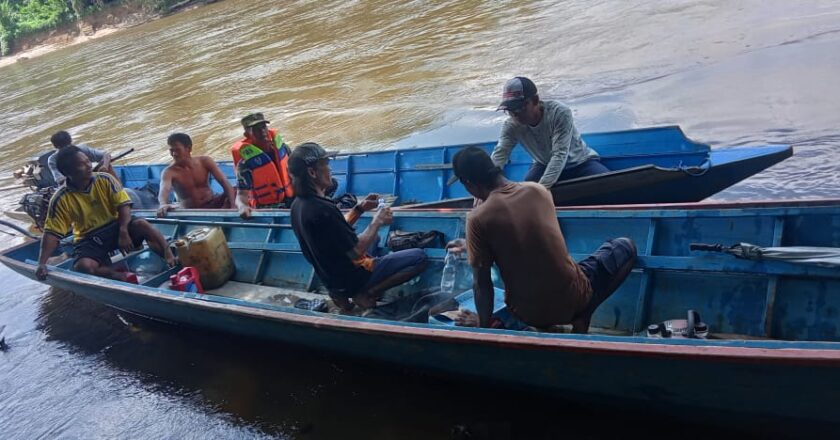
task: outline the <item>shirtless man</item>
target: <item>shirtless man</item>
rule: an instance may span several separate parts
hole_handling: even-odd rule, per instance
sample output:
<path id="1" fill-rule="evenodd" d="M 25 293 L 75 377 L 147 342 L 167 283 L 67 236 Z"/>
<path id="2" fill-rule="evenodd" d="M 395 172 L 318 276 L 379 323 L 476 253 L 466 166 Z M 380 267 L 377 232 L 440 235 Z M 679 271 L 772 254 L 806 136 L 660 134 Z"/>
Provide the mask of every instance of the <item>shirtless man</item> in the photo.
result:
<path id="1" fill-rule="evenodd" d="M 160 206 L 157 212 L 158 217 L 164 217 L 166 213 L 179 207 L 189 209 L 228 209 L 232 207 L 235 196 L 234 190 L 223 174 L 214 160 L 208 156 L 191 157 L 192 143 L 191 139 L 187 134 L 175 133 L 168 137 L 169 152 L 175 161 L 162 172 L 159 199 Z M 209 185 L 209 178 L 210 174 L 222 185 L 224 193 L 214 195 Z M 180 201 L 179 205 L 169 203 L 170 191 L 174 189 Z"/>

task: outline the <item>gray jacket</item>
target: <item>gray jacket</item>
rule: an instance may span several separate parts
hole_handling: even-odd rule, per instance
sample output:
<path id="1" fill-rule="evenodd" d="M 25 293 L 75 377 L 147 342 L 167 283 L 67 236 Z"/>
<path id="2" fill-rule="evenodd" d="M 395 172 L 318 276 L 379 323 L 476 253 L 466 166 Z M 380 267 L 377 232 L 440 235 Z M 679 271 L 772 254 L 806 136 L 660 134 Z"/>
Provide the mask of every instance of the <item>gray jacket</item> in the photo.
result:
<path id="1" fill-rule="evenodd" d="M 565 168 L 578 165 L 592 158 L 599 158 L 597 152 L 587 146 L 581 137 L 574 124 L 571 109 L 561 103 L 554 101 L 541 101 L 544 110 L 543 117 L 539 124 L 534 127 L 519 123 L 510 118 L 504 123 L 499 140 L 492 153 L 492 160 L 496 166 L 503 167 L 508 163 L 511 152 L 517 143 L 521 143 L 526 150 L 536 162 L 546 165 L 546 169 L 539 183 L 550 188 L 557 180 Z"/>

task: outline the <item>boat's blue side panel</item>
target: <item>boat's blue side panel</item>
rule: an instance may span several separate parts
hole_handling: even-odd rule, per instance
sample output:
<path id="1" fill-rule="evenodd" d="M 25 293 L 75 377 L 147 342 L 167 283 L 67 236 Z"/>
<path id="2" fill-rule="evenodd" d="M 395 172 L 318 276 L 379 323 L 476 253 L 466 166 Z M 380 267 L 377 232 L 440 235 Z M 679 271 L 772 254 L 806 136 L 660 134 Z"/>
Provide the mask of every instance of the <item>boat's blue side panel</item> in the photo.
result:
<path id="1" fill-rule="evenodd" d="M 778 283 L 778 294 L 775 299 L 774 316 L 772 331 L 774 335 L 790 339 L 827 340 L 835 341 L 840 340 L 840 295 L 840 280 L 828 280 L 818 283 L 808 282 L 798 279 L 781 279 Z"/>
<path id="2" fill-rule="evenodd" d="M 453 155 L 467 145 L 454 145 L 411 149 L 363 152 L 338 157 L 332 163 L 333 175 L 339 182 L 338 194 L 346 192 L 362 195 L 371 192 L 399 195 L 399 204 L 409 204 L 413 202 L 428 202 L 468 196 L 466 190 L 459 183 L 448 188 L 444 183 L 452 175 L 449 166 Z M 710 151 L 708 146 L 688 140 L 678 127 L 659 127 L 617 132 L 586 134 L 583 138 L 601 154 L 603 163 L 609 168 L 615 170 L 650 164 L 666 168 L 699 166 L 705 162 Z M 141 188 L 148 184 L 158 185 L 165 164 L 117 166 L 116 170 L 127 188 Z M 514 180 L 522 180 L 533 161 L 523 148 L 516 146 L 505 169 L 506 176 Z M 230 183 L 235 186 L 235 177 L 232 162 L 223 161 L 218 163 Z M 473 143 L 491 153 L 496 142 Z M 213 191 L 221 192 L 221 186 L 216 182 L 212 182 Z"/>
<path id="3" fill-rule="evenodd" d="M 751 262 L 724 255 L 688 251 L 690 242 L 729 244 L 739 242 L 778 246 L 798 245 L 840 247 L 840 202 L 827 206 L 749 208 L 570 210 L 558 210 L 558 218 L 574 258 L 583 258 L 607 238 L 629 235 L 637 244 L 640 255 L 636 269 L 618 291 L 600 307 L 593 322 L 594 326 L 632 332 L 651 322 L 683 317 L 688 308 L 697 310 L 715 333 L 731 333 L 791 340 L 661 340 L 630 336 L 529 334 L 530 343 L 509 343 L 506 337 L 526 334 L 507 331 L 439 329 L 430 332 L 427 325 L 394 323 L 322 314 L 229 298 L 189 294 L 126 284 L 53 268 L 48 283 L 123 310 L 168 321 L 379 360 L 539 389 L 543 392 L 596 402 L 620 400 L 652 410 L 668 411 L 693 407 L 764 418 L 767 422 L 786 423 L 791 419 L 840 424 L 840 377 L 836 363 L 825 362 L 840 346 L 840 338 L 840 270 L 781 262 Z M 179 236 L 203 222 L 220 224 L 230 241 L 236 264 L 235 280 L 301 289 L 314 285 L 312 270 L 297 250 L 297 242 L 288 227 L 288 212 L 259 212 L 253 222 L 265 224 L 258 228 L 241 222 L 233 211 L 180 212 L 155 224 L 166 236 Z M 390 229 L 443 231 L 447 240 L 464 235 L 464 212 L 398 212 Z M 723 348 L 792 353 L 797 355 L 771 362 L 742 358 L 674 354 L 685 347 L 707 352 Z M 9 266 L 31 279 L 38 252 L 37 242 L 4 252 L 3 257 L 30 264 Z M 424 288 L 439 283 L 443 248 L 427 249 L 432 262 L 428 271 L 403 289 Z M 585 347 L 539 346 L 535 341 L 585 341 Z M 818 350 L 811 365 L 797 362 L 803 350 Z M 317 316 L 318 322 L 300 322 L 288 317 Z M 463 340 L 439 336 L 449 332 L 467 335 Z M 372 324 L 412 331 L 383 331 Z M 371 217 L 364 216 L 357 227 L 363 229 Z M 493 340 L 479 341 L 481 335 L 492 335 Z M 666 348 L 658 353 L 641 348 Z M 344 328 L 334 322 L 353 324 Z M 623 351 L 618 345 L 634 346 Z"/>
<path id="4" fill-rule="evenodd" d="M 690 243 L 718 243 L 726 245 L 743 242 L 766 246 L 840 246 L 840 206 L 676 210 L 650 209 L 618 210 L 558 210 L 558 220 L 565 235 L 568 248 L 575 259 L 583 259 L 609 238 L 627 236 L 634 240 L 639 252 L 637 268 L 615 294 L 599 308 L 593 319 L 594 326 L 632 333 L 643 330 L 646 325 L 664 320 L 683 317 L 688 309 L 696 309 L 715 332 L 794 340 L 840 341 L 840 269 L 781 262 L 760 262 L 741 260 L 728 255 L 703 253 L 689 250 Z M 317 279 L 300 252 L 296 238 L 290 228 L 288 212 L 280 211 L 259 213 L 250 224 L 267 223 L 268 227 L 245 227 L 233 211 L 176 212 L 169 221 L 186 220 L 190 224 L 155 223 L 167 237 L 179 236 L 202 225 L 221 222 L 233 250 L 236 266 L 235 280 L 304 289 L 317 285 Z M 445 212 L 402 211 L 397 214 L 391 227 L 380 229 L 380 245 L 384 246 L 389 231 L 442 231 L 446 241 L 465 235 L 465 213 Z M 444 254 L 443 243 L 426 250 L 432 262 L 419 281 L 411 284 L 410 289 L 430 288 L 439 283 Z M 37 247 L 15 249 L 8 255 L 20 261 L 37 259 Z M 363 230 L 371 218 L 365 215 L 357 225 L 357 230 Z"/>
<path id="5" fill-rule="evenodd" d="M 588 133 L 582 135 L 583 140 L 591 147 L 604 156 L 617 156 L 628 155 L 634 152 L 644 151 L 649 154 L 674 153 L 680 152 L 685 153 L 710 152 L 710 146 L 689 140 L 678 126 L 663 126 L 650 128 L 598 133 Z"/>
<path id="6" fill-rule="evenodd" d="M 840 235 L 825 231 L 840 230 L 840 207 L 776 208 L 673 210 L 648 209 L 604 211 L 558 211 L 558 218 L 570 252 L 578 260 L 583 259 L 609 238 L 625 236 L 634 240 L 639 251 L 638 267 L 616 293 L 599 308 L 593 319 L 594 326 L 628 332 L 638 332 L 651 323 L 683 317 L 688 309 L 696 309 L 716 332 L 788 339 L 840 340 L 836 330 L 840 296 L 840 270 L 779 262 L 759 262 L 740 260 L 728 255 L 710 254 L 688 250 L 691 243 L 728 243 L 747 242 L 764 246 L 792 246 L 799 245 L 840 247 Z M 266 243 L 280 247 L 273 252 L 236 250 L 237 280 L 253 282 L 274 265 L 272 258 L 282 258 L 286 271 L 269 272 L 272 285 L 303 286 L 315 278 L 310 267 L 298 254 L 273 257 L 277 251 L 297 252 L 297 241 L 289 228 L 265 229 L 224 227 L 232 243 Z M 384 244 L 389 230 L 416 231 L 440 230 L 445 236 L 445 241 L 465 236 L 464 213 L 400 212 L 390 227 L 380 230 L 380 244 Z M 434 249 L 426 249 L 432 261 L 416 288 L 434 286 L 439 281 L 444 251 L 439 243 Z M 288 212 L 259 216 L 257 221 L 288 226 Z M 213 216 L 185 217 L 195 220 L 237 222 L 239 218 L 219 213 Z M 170 236 L 173 226 L 161 224 L 161 229 Z M 362 230 L 369 219 L 366 215 L 356 228 Z"/>

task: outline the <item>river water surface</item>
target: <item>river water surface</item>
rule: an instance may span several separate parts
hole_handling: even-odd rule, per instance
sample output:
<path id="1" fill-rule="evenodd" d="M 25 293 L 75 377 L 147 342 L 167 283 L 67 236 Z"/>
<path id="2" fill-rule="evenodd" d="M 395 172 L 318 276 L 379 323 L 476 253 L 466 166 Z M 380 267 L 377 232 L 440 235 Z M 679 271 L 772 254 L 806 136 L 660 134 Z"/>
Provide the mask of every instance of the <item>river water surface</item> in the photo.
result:
<path id="1" fill-rule="evenodd" d="M 49 135 L 62 128 L 71 132 L 76 140 L 113 151 L 135 147 L 127 162 L 162 162 L 168 157 L 164 138 L 175 130 L 192 134 L 197 152 L 228 160 L 227 149 L 240 133 L 239 118 L 249 111 L 263 111 L 292 146 L 308 140 L 346 151 L 494 140 L 505 115 L 494 111 L 504 80 L 520 74 L 534 79 L 544 99 L 559 99 L 572 106 L 583 132 L 671 124 L 680 124 L 690 137 L 716 147 L 766 143 L 793 144 L 796 156 L 715 196 L 719 199 L 798 199 L 837 196 L 840 189 L 840 111 L 840 4 L 835 1 L 561 1 L 297 2 L 225 0 L 0 69 L 0 187 L 14 184 L 9 174 L 25 159 L 49 148 Z M 685 435 L 686 427 L 654 416 L 646 418 L 500 391 L 492 384 L 465 384 L 390 367 L 135 320 L 66 292 L 52 290 L 0 268 L 0 321 L 12 350 L 0 355 L 0 438 L 244 438 L 270 436 L 293 438 L 446 438 L 468 429 L 475 438 L 555 438 L 561 436 L 606 437 L 614 429 Z M 23 192 L 0 192 L 0 209 L 13 208 Z M 19 241 L 3 235 L 3 247 Z M 691 426 L 692 436 L 709 434 Z"/>

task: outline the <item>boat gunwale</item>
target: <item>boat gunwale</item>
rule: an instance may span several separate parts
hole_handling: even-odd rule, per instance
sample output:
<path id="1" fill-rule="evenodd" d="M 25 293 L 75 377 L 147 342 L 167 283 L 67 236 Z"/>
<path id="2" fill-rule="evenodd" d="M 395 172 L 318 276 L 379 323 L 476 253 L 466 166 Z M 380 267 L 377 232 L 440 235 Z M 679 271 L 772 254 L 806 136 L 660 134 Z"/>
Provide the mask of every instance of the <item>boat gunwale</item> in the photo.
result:
<path id="1" fill-rule="evenodd" d="M 793 199 L 746 201 L 742 200 L 726 201 L 708 201 L 681 203 L 602 205 L 586 205 L 555 207 L 555 211 L 561 217 L 572 214 L 603 217 L 606 211 L 619 211 L 623 217 L 625 211 L 638 211 L 639 216 L 648 215 L 659 218 L 670 217 L 696 217 L 691 213 L 703 214 L 713 211 L 720 211 L 721 216 L 747 216 L 758 210 L 778 210 L 778 215 L 786 215 L 788 211 L 804 208 L 818 209 L 840 207 L 840 198 Z M 457 217 L 469 212 L 472 208 L 410 208 L 410 204 L 405 207 L 395 206 L 391 209 L 400 216 L 416 216 L 433 212 L 445 217 Z M 168 213 L 166 218 L 176 218 L 182 216 L 239 217 L 237 209 L 218 209 L 214 210 L 198 209 L 177 209 Z M 278 213 L 288 214 L 290 209 L 252 209 L 252 218 L 264 218 L 273 217 Z M 155 209 L 138 209 L 131 212 L 137 216 L 155 217 Z"/>
<path id="2" fill-rule="evenodd" d="M 386 321 L 380 322 L 364 318 L 308 314 L 301 311 L 287 311 L 209 301 L 163 293 L 160 288 L 127 284 L 116 286 L 116 282 L 53 267 L 50 271 L 50 277 L 81 288 L 88 287 L 100 288 L 147 299 L 230 313 L 245 317 L 274 320 L 307 327 L 361 333 L 369 335 L 443 341 L 447 343 L 479 344 L 511 349 L 557 351 L 597 355 L 699 360 L 713 362 L 721 361 L 734 363 L 799 365 L 840 367 L 840 343 L 819 341 L 775 341 L 721 340 L 667 340 L 647 339 L 641 342 L 638 337 L 626 336 L 556 334 L 516 334 L 521 332 L 468 328 L 433 328 L 418 324 Z M 7 254 L 33 243 L 29 242 L 4 250 L 0 255 L 0 261 L 19 273 L 34 279 L 34 265 L 11 258 Z M 798 343 L 823 344 L 838 348 L 756 347 L 750 343 L 785 345 L 794 345 Z M 620 341 L 621 338 L 633 338 L 635 341 Z"/>

